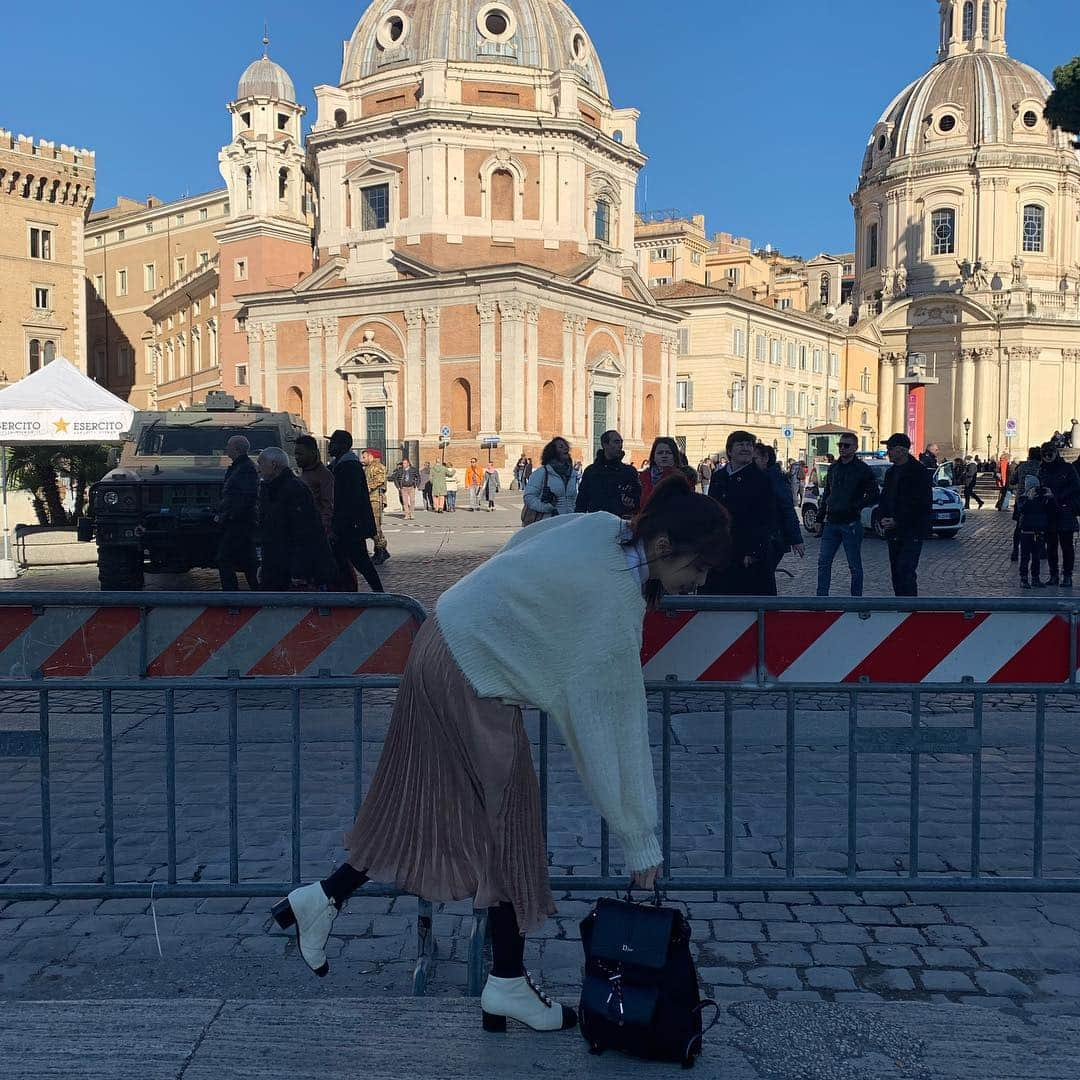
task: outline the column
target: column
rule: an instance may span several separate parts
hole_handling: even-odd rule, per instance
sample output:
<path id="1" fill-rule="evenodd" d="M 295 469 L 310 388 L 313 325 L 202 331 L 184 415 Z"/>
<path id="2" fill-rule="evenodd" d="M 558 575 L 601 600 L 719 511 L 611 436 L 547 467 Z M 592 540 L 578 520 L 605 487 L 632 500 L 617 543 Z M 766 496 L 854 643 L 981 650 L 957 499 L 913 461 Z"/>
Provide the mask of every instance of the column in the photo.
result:
<path id="1" fill-rule="evenodd" d="M 898 381 L 906 376 L 906 353 L 894 353 L 894 360 L 894 431 L 888 434 L 907 431 L 907 407 L 908 387 Z"/>
<path id="2" fill-rule="evenodd" d="M 579 439 L 592 438 L 587 426 L 591 415 L 591 403 L 589 396 L 588 376 L 586 366 L 586 345 L 585 332 L 588 319 L 584 316 L 575 316 L 574 323 L 575 358 L 575 406 L 573 419 L 574 433 Z"/>
<path id="3" fill-rule="evenodd" d="M 1063 348 L 1062 353 L 1063 363 L 1072 370 L 1074 391 L 1072 411 L 1069 420 L 1073 417 L 1080 417 L 1080 349 L 1074 348 Z"/>
<path id="4" fill-rule="evenodd" d="M 891 354 L 881 354 L 879 360 L 878 401 L 879 399 L 878 432 L 882 438 L 886 438 L 896 430 L 893 421 L 893 382 L 894 378 L 893 365 Z"/>
<path id="5" fill-rule="evenodd" d="M 426 413 L 425 432 L 428 437 L 437 439 L 442 425 L 441 412 L 441 371 L 440 310 L 436 305 L 423 308 L 423 315 L 426 328 L 425 341 L 425 381 Z"/>
<path id="6" fill-rule="evenodd" d="M 993 387 L 991 363 L 994 351 L 992 347 L 984 346 L 972 350 L 974 362 L 974 375 L 973 436 L 977 430 L 979 444 L 985 446 L 986 435 L 992 435 L 992 446 L 1000 444 L 1004 436 L 998 429 L 1004 427 L 1004 423 L 998 424 L 996 412 L 991 400 Z"/>
<path id="7" fill-rule="evenodd" d="M 350 413 L 350 430 L 353 436 L 354 444 L 358 449 L 364 447 L 367 441 L 366 424 L 366 414 L 361 401 L 362 394 L 359 378 L 355 375 L 349 375 L 348 380 L 348 389 L 351 400 Z"/>
<path id="8" fill-rule="evenodd" d="M 309 379 L 308 391 L 310 424 L 311 432 L 317 436 L 330 434 L 326 429 L 324 407 L 325 383 L 325 373 L 322 361 L 322 343 L 323 321 L 320 317 L 306 320 L 309 343 L 308 369 Z"/>
<path id="9" fill-rule="evenodd" d="M 962 349 L 959 353 L 959 376 L 958 399 L 960 406 L 960 425 L 970 419 L 972 423 L 967 449 L 969 453 L 974 453 L 978 448 L 978 440 L 985 437 L 986 432 L 980 430 L 975 414 L 975 382 L 974 361 L 975 351 L 971 349 Z"/>
<path id="10" fill-rule="evenodd" d="M 265 403 L 266 397 L 264 386 L 264 382 L 262 358 L 262 342 L 263 338 L 261 324 L 248 321 L 246 332 L 248 346 L 248 384 L 252 403 Z M 174 375 L 173 365 L 167 365 L 161 382 L 170 382 Z"/>
<path id="11" fill-rule="evenodd" d="M 496 374 L 495 351 L 495 321 L 497 313 L 497 303 L 492 300 L 481 300 L 477 305 L 480 322 L 480 422 L 481 434 L 487 435 L 496 434 Z"/>
<path id="12" fill-rule="evenodd" d="M 670 404 L 672 396 L 672 336 L 665 332 L 661 337 L 661 358 L 659 404 L 659 435 L 674 435 L 671 426 Z"/>
<path id="13" fill-rule="evenodd" d="M 525 305 L 523 301 L 512 299 L 501 299 L 499 303 L 502 325 L 501 377 L 502 401 L 502 428 L 504 432 L 520 433 L 524 426 L 525 364 Z"/>
<path id="14" fill-rule="evenodd" d="M 641 327 L 632 327 L 627 330 L 627 378 L 626 399 L 628 403 L 629 414 L 626 425 L 626 435 L 632 440 L 641 441 L 642 435 L 644 389 L 643 378 L 643 349 L 645 333 Z"/>
<path id="15" fill-rule="evenodd" d="M 575 316 L 568 313 L 564 315 L 563 342 L 563 376 L 561 428 L 567 438 L 572 436 L 574 429 L 574 341 L 573 332 Z"/>
<path id="16" fill-rule="evenodd" d="M 405 308 L 404 315 L 406 326 L 405 388 L 405 440 L 418 440 L 422 432 L 421 409 L 423 396 L 421 379 L 422 355 L 421 341 L 422 309 L 416 308 Z"/>
<path id="17" fill-rule="evenodd" d="M 335 316 L 322 318 L 323 344 L 322 365 L 327 382 L 326 389 L 326 410 L 325 425 L 328 435 L 341 428 L 345 421 L 345 379 L 339 374 L 338 339 L 338 321 Z"/>
<path id="18" fill-rule="evenodd" d="M 272 411 L 278 411 L 278 386 L 276 340 L 277 325 L 273 323 L 265 323 L 263 327 L 264 351 L 264 375 L 265 395 L 263 403 Z"/>
<path id="19" fill-rule="evenodd" d="M 534 435 L 538 429 L 538 397 L 539 393 L 538 372 L 538 332 L 539 306 L 529 303 L 527 307 L 526 340 L 526 376 L 525 399 L 525 431 Z"/>

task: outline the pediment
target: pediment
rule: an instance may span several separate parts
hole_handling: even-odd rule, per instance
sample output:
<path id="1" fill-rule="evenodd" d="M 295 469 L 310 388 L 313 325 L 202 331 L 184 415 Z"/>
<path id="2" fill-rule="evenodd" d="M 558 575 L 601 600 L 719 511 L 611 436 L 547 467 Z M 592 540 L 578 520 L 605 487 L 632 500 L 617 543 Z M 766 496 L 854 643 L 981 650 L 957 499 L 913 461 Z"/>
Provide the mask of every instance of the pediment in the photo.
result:
<path id="1" fill-rule="evenodd" d="M 303 293 L 335 288 L 344 283 L 343 273 L 346 263 L 343 257 L 335 256 L 303 279 L 295 286 L 293 291 L 297 293 Z"/>
<path id="2" fill-rule="evenodd" d="M 615 376 L 623 376 L 624 370 L 617 358 L 612 352 L 608 351 L 601 354 L 590 366 L 590 371 L 594 374 L 609 374 Z"/>
<path id="3" fill-rule="evenodd" d="M 401 364 L 380 348 L 365 342 L 359 349 L 349 355 L 338 368 L 338 373 L 343 377 L 352 374 L 367 374 L 383 371 L 397 371 Z"/>
<path id="4" fill-rule="evenodd" d="M 360 181 L 371 178 L 380 178 L 395 174 L 401 175 L 404 171 L 401 166 L 385 160 L 376 158 L 370 158 L 356 165 L 344 176 L 347 182 Z"/>

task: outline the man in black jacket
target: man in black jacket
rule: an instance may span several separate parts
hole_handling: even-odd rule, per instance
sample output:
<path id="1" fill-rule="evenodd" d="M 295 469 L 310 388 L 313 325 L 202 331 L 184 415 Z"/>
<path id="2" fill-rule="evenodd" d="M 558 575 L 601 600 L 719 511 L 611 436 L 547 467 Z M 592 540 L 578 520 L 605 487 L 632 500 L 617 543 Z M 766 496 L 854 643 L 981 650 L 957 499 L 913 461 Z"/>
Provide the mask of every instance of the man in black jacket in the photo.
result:
<path id="1" fill-rule="evenodd" d="M 861 559 L 862 528 L 861 516 L 863 509 L 876 503 L 879 495 L 878 485 L 870 467 L 855 456 L 858 444 L 855 434 L 845 433 L 839 439 L 839 460 L 829 467 L 818 513 L 823 526 L 819 556 L 817 596 L 824 597 L 830 594 L 832 568 L 836 553 L 843 545 L 851 576 L 851 596 L 863 596 L 863 569 Z"/>
<path id="2" fill-rule="evenodd" d="M 323 525 L 309 488 L 292 473 L 286 453 L 279 448 L 273 447 L 260 452 L 258 470 L 261 481 L 258 505 L 259 529 L 262 547 L 261 588 L 265 591 L 286 591 L 292 588 L 326 589 L 333 585 L 337 573 Z"/>
<path id="3" fill-rule="evenodd" d="M 1078 526 L 1077 512 L 1080 508 L 1080 478 L 1075 467 L 1061 458 L 1056 444 L 1052 441 L 1041 446 L 1041 465 L 1038 473 L 1040 485 L 1049 489 L 1053 497 L 1054 509 L 1045 539 L 1050 585 L 1072 588 L 1075 556 L 1075 536 Z M 1060 567 L 1062 575 L 1059 579 L 1059 548 L 1061 556 Z"/>
<path id="4" fill-rule="evenodd" d="M 334 478 L 334 490 L 335 502 L 332 523 L 332 548 L 340 570 L 342 587 L 351 591 L 357 591 L 350 565 L 363 576 L 374 592 L 385 592 L 367 548 L 367 540 L 376 538 L 377 529 L 363 466 L 352 449 L 353 441 L 350 432 L 338 430 L 331 436 L 328 447 L 331 460 L 328 466 Z"/>
<path id="5" fill-rule="evenodd" d="M 217 565 L 223 591 L 239 591 L 237 572 L 243 572 L 251 590 L 258 589 L 258 563 L 255 544 L 255 523 L 258 486 L 258 475 L 255 464 L 249 457 L 250 443 L 245 436 L 234 436 L 228 440 L 225 451 L 231 462 L 225 475 L 221 499 L 215 519 L 221 526 L 221 535 L 217 555 Z"/>
<path id="6" fill-rule="evenodd" d="M 591 513 L 605 511 L 620 517 L 629 517 L 637 513 L 641 498 L 641 490 L 639 478 L 633 467 L 623 463 L 624 453 L 622 436 L 618 431 L 610 430 L 601 435 L 601 448 L 598 452 L 594 463 L 585 469 L 579 484 L 575 508 L 576 513 Z"/>
<path id="7" fill-rule="evenodd" d="M 970 510 L 971 499 L 975 498 L 980 510 L 984 505 L 983 501 L 976 491 L 976 487 L 981 464 L 977 456 L 966 467 L 964 479 L 964 489 L 965 509 Z"/>
<path id="8" fill-rule="evenodd" d="M 727 464 L 712 472 L 708 494 L 726 508 L 731 516 L 732 562 L 725 568 L 711 571 L 701 592 L 712 595 L 777 595 L 772 552 L 772 535 L 777 530 L 778 506 L 769 475 L 753 465 L 756 438 L 746 431 L 735 431 L 727 439 Z"/>
<path id="9" fill-rule="evenodd" d="M 905 434 L 893 434 L 885 444 L 892 467 L 886 473 L 879 507 L 880 521 L 887 538 L 894 593 L 898 597 L 914 597 L 918 595 L 917 570 L 924 539 L 929 535 L 932 515 L 932 477 L 929 471 L 910 455 L 911 441 Z"/>

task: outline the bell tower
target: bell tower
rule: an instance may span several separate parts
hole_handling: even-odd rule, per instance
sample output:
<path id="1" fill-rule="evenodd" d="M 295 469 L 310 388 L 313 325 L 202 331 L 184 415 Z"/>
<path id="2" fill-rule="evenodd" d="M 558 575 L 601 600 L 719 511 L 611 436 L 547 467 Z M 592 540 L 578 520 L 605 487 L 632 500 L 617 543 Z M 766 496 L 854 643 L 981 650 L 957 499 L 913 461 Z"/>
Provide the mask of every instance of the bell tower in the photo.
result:
<path id="1" fill-rule="evenodd" d="M 1005 56 L 1007 51 L 1005 33 L 1007 0 L 939 0 L 940 10 L 940 33 L 938 59 L 942 61 L 961 54 L 973 52 L 987 52 Z"/>
<path id="2" fill-rule="evenodd" d="M 313 269 L 312 235 L 301 123 L 306 111 L 297 101 L 293 82 L 286 71 L 268 57 L 269 40 L 264 36 L 264 54 L 242 74 L 235 100 L 228 105 L 232 126 L 232 141 L 219 153 L 219 167 L 229 191 L 229 221 L 215 233 L 220 245 L 220 307 L 224 331 L 221 335 L 222 378 L 225 390 L 247 397 L 245 382 L 237 379 L 237 365 L 247 364 L 249 352 L 247 336 L 239 331 L 243 295 L 291 288 Z M 252 388 L 253 400 L 272 408 L 278 407 L 276 379 L 268 379 L 260 393 Z M 263 346 L 273 352 L 275 340 L 268 336 Z"/>

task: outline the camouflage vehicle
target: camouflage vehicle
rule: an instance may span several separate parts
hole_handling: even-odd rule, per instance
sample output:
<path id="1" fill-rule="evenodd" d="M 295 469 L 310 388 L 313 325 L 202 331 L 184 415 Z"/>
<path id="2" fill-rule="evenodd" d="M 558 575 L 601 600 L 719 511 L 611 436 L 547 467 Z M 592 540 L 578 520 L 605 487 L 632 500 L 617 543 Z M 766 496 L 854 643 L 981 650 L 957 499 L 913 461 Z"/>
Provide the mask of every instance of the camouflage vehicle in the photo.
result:
<path id="1" fill-rule="evenodd" d="M 281 447 L 292 457 L 296 438 L 306 430 L 293 416 L 238 402 L 230 395 L 214 391 L 204 403 L 177 412 L 136 412 L 115 468 L 89 490 L 88 516 L 79 522 L 79 540 L 97 542 L 100 587 L 104 590 L 141 590 L 145 573 L 182 573 L 197 567 L 214 567 L 221 532 L 215 520 L 228 461 L 224 452 L 228 439 L 239 434 L 250 440 L 252 457 L 268 447 Z"/>

